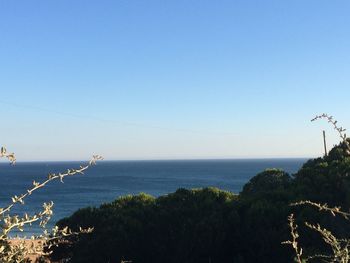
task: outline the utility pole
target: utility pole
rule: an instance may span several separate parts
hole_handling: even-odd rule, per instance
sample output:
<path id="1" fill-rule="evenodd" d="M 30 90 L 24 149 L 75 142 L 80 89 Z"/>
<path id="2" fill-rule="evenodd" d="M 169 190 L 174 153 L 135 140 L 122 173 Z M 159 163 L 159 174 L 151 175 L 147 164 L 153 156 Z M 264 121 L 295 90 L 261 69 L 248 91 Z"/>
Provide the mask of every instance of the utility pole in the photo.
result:
<path id="1" fill-rule="evenodd" d="M 329 155 L 328 154 L 327 151 L 326 138 L 326 134 L 324 130 L 323 131 L 323 138 L 324 146 L 325 156 Z"/>

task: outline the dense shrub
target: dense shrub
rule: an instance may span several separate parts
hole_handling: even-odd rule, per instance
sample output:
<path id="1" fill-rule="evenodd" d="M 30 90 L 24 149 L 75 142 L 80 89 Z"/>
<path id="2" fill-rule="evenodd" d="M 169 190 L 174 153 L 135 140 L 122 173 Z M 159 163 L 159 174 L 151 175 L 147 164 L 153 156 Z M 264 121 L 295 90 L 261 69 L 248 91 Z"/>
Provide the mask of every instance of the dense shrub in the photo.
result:
<path id="1" fill-rule="evenodd" d="M 283 191 L 290 185 L 291 179 L 288 173 L 284 172 L 283 170 L 277 169 L 266 169 L 266 170 L 258 174 L 254 177 L 243 187 L 243 191 L 241 193 L 242 196 L 251 196 L 259 194 L 268 192 Z"/>
<path id="2" fill-rule="evenodd" d="M 291 212 L 297 212 L 297 220 L 304 221 L 319 222 L 344 237 L 350 231 L 349 226 L 340 219 L 329 220 L 329 215 L 323 215 L 307 207 L 290 207 L 290 203 L 301 200 L 311 200 L 340 205 L 345 208 L 350 208 L 350 159 L 345 153 L 342 143 L 333 149 L 327 157 L 310 160 L 295 174 L 291 176 L 283 171 L 275 169 L 266 170 L 250 180 L 244 187 L 240 195 L 211 188 L 193 190 L 179 189 L 174 193 L 155 198 L 145 194 L 122 197 L 111 203 L 102 205 L 98 208 L 87 208 L 79 210 L 70 217 L 60 221 L 58 225 L 67 225 L 74 229 L 78 226 L 95 226 L 94 234 L 82 237 L 79 242 L 71 244 L 69 248 L 59 247 L 54 254 L 55 259 L 71 257 L 71 262 L 118 262 L 129 259 L 133 262 L 181 262 L 185 263 L 214 262 L 293 262 L 293 251 L 288 247 L 282 246 L 281 242 L 289 238 L 289 231 L 286 219 Z M 319 237 L 300 225 L 302 231 L 309 231 L 300 241 L 304 247 L 313 252 L 327 251 Z"/>
<path id="3" fill-rule="evenodd" d="M 85 237 L 72 248 L 66 250 L 66 256 L 72 255 L 72 262 L 119 262 L 125 258 L 134 262 L 186 262 L 191 259 L 200 262 L 207 262 L 212 257 L 222 257 L 222 245 L 228 237 L 228 218 L 235 219 L 231 209 L 232 201 L 238 197 L 231 193 L 212 188 L 208 188 L 200 190 L 193 190 L 179 189 L 175 193 L 157 198 L 144 194 L 122 197 L 111 203 L 102 205 L 97 209 L 91 208 L 81 209 L 70 217 L 60 221 L 59 225 L 67 224 L 73 228 L 79 225 L 92 225 L 96 228 L 89 238 Z M 60 250 L 61 256 L 65 252 Z"/>

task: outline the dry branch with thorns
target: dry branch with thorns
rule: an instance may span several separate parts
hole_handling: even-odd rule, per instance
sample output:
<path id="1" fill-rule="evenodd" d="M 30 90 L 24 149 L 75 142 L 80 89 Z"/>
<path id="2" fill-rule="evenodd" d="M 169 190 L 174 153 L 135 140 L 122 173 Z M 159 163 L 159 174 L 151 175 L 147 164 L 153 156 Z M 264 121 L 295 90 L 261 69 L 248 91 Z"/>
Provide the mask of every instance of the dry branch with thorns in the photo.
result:
<path id="1" fill-rule="evenodd" d="M 43 210 L 33 215 L 24 214 L 24 216 L 14 215 L 10 214 L 11 210 L 16 204 L 20 204 L 24 205 L 24 199 L 37 190 L 43 187 L 53 180 L 59 180 L 63 183 L 64 177 L 71 176 L 78 174 L 83 174 L 87 169 L 96 164 L 96 161 L 104 159 L 98 155 L 94 155 L 87 165 L 74 169 L 68 169 L 65 173 L 49 174 L 46 180 L 42 182 L 33 181 L 33 186 L 24 193 L 18 196 L 16 195 L 11 198 L 11 202 L 3 208 L 0 208 L 0 261 L 4 263 L 21 262 L 26 262 L 29 255 L 34 254 L 38 256 L 47 256 L 51 253 L 49 249 L 53 246 L 56 246 L 64 240 L 62 239 L 71 236 L 77 236 L 84 233 L 90 233 L 94 230 L 91 228 L 81 229 L 75 233 L 66 227 L 62 229 L 55 227 L 50 231 L 47 230 L 46 226 L 51 217 L 52 213 L 53 202 L 45 203 L 43 205 Z M 9 235 L 12 230 L 17 229 L 20 231 L 24 231 L 24 227 L 29 226 L 35 222 L 39 222 L 39 224 L 43 229 L 43 233 L 38 236 L 32 236 L 30 240 L 22 239 L 17 240 L 16 244 L 11 243 L 10 240 Z M 0 154 L 0 158 L 7 158 L 11 164 L 15 164 L 16 159 L 14 153 L 8 153 L 5 147 L 1 147 Z M 44 251 L 45 246 L 48 252 Z M 31 245 L 27 245 L 29 241 Z"/>

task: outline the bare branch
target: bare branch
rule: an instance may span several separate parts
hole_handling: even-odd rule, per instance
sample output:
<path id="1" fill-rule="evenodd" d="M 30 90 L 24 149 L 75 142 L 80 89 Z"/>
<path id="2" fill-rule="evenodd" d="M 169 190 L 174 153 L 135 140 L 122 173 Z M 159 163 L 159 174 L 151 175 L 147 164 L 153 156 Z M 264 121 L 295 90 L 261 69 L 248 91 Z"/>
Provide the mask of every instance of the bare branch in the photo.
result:
<path id="1" fill-rule="evenodd" d="M 303 252 L 302 248 L 299 247 L 298 242 L 299 235 L 297 229 L 299 227 L 295 223 L 294 215 L 292 213 L 288 218 L 289 225 L 290 229 L 290 233 L 292 238 L 293 239 L 282 242 L 282 244 L 284 244 L 292 246 L 292 247 L 295 252 L 296 258 L 297 263 L 302 263 L 302 256 Z"/>
<path id="2" fill-rule="evenodd" d="M 16 196 L 12 197 L 12 203 L 8 205 L 8 206 L 4 208 L 0 208 L 0 215 L 4 215 L 5 213 L 10 211 L 13 206 L 18 203 L 24 204 L 24 199 L 38 189 L 43 187 L 50 182 L 54 180 L 59 179 L 62 183 L 64 178 L 68 176 L 72 176 L 78 174 L 84 174 L 84 171 L 88 169 L 90 167 L 94 165 L 95 165 L 97 160 L 101 160 L 104 158 L 98 155 L 94 155 L 87 165 L 83 166 L 81 166 L 77 169 L 68 169 L 65 173 L 51 174 L 48 175 L 48 179 L 41 183 L 33 181 L 33 187 L 26 192 L 26 193 L 19 196 Z"/>
<path id="3" fill-rule="evenodd" d="M 349 220 L 350 216 L 350 213 L 342 211 L 340 206 L 336 207 L 328 207 L 328 205 L 327 204 L 323 204 L 317 203 L 307 200 L 303 201 L 301 201 L 290 204 L 290 206 L 295 206 L 308 205 L 312 206 L 316 208 L 320 211 L 326 211 L 330 213 L 334 216 L 336 216 L 336 214 L 340 215 L 346 219 Z"/>
<path id="4" fill-rule="evenodd" d="M 8 153 L 5 147 L 1 147 L 0 152 L 0 158 L 7 158 L 10 162 L 11 164 L 15 164 L 16 160 L 14 153 Z"/>
<path id="5" fill-rule="evenodd" d="M 30 254 L 34 254 L 38 256 L 47 256 L 51 253 L 50 250 L 48 252 L 44 251 L 44 246 L 49 249 L 53 246 L 56 246 L 62 242 L 68 237 L 75 236 L 85 233 L 90 233 L 94 230 L 91 228 L 83 229 L 81 228 L 76 232 L 71 231 L 68 227 L 61 229 L 54 227 L 51 231 L 47 231 L 46 226 L 52 215 L 53 202 L 43 204 L 43 210 L 40 212 L 31 216 L 25 213 L 23 217 L 16 215 L 9 215 L 10 211 L 13 206 L 19 203 L 24 205 L 24 199 L 35 191 L 43 187 L 50 182 L 57 179 L 63 182 L 64 178 L 68 176 L 72 176 L 78 174 L 83 174 L 90 167 L 96 164 L 96 161 L 104 159 L 98 155 L 94 155 L 87 165 L 81 166 L 77 169 L 68 169 L 65 173 L 49 174 L 47 179 L 41 183 L 39 182 L 33 181 L 33 186 L 25 193 L 19 196 L 14 195 L 11 199 L 11 203 L 5 208 L 0 208 L 0 226 L 1 230 L 0 237 L 0 262 L 27 262 L 26 259 Z M 32 236 L 30 246 L 27 239 L 20 239 L 14 244 L 9 241 L 8 235 L 13 229 L 17 229 L 23 232 L 25 225 L 30 225 L 35 222 L 39 222 L 39 224 L 44 230 L 42 235 L 36 237 Z M 7 153 L 6 149 L 3 146 L 0 151 L 0 158 L 7 158 L 13 165 L 16 161 L 14 153 Z"/>
<path id="6" fill-rule="evenodd" d="M 345 131 L 347 130 L 342 127 L 338 126 L 338 121 L 337 121 L 332 117 L 334 116 L 329 116 L 328 114 L 324 113 L 322 114 L 317 116 L 311 120 L 312 122 L 320 119 L 324 119 L 328 121 L 328 123 L 330 123 L 338 133 L 341 139 L 345 144 L 347 148 L 346 152 L 349 156 L 350 154 L 350 145 L 348 141 L 347 142 L 347 137 Z"/>

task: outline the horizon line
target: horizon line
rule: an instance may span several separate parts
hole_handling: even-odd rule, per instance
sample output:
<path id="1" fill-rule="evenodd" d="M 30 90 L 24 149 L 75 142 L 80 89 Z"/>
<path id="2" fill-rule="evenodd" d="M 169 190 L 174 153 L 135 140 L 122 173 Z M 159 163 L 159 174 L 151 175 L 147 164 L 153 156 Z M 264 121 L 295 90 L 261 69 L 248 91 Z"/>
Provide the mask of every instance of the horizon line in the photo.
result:
<path id="1" fill-rule="evenodd" d="M 313 156 L 314 157 L 308 156 L 309 157 L 303 156 L 299 157 L 230 157 L 224 158 L 226 157 L 220 158 L 173 158 L 151 159 L 146 159 L 140 158 L 132 159 L 126 158 L 128 159 L 106 159 L 98 161 L 100 162 L 122 162 L 131 161 L 129 162 L 136 161 L 150 161 L 148 162 L 157 161 L 207 161 L 234 160 L 260 160 L 293 159 L 312 159 L 320 157 L 318 156 L 319 157 Z M 84 160 L 17 160 L 16 163 L 37 163 L 48 162 L 52 163 L 57 162 L 89 162 L 89 158 Z M 1 165 L 1 163 L 6 164 L 6 161 L 2 161 L 4 162 L 0 162 Z"/>

